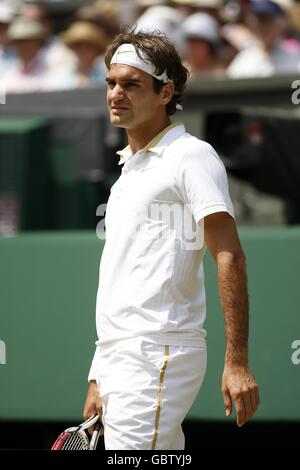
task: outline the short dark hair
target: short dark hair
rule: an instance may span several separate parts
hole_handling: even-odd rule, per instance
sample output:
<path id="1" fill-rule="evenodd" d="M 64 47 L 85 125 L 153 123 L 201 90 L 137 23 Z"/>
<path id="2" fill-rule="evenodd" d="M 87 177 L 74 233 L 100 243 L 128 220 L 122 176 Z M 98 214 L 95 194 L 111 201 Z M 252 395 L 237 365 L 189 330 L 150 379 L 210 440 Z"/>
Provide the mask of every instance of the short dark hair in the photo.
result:
<path id="1" fill-rule="evenodd" d="M 182 63 L 179 55 L 174 46 L 166 36 L 159 32 L 148 33 L 131 31 L 129 32 L 123 32 L 118 35 L 111 44 L 108 49 L 105 56 L 105 64 L 109 70 L 111 60 L 115 52 L 122 44 L 127 43 L 134 45 L 138 54 L 141 58 L 145 57 L 154 65 L 156 74 L 161 75 L 166 71 L 168 78 L 174 82 L 174 94 L 171 100 L 166 107 L 167 115 L 173 115 L 176 111 L 176 105 L 182 103 L 184 92 L 188 75 L 188 71 Z M 165 84 L 161 81 L 153 77 L 154 83 L 154 91 L 158 94 Z"/>

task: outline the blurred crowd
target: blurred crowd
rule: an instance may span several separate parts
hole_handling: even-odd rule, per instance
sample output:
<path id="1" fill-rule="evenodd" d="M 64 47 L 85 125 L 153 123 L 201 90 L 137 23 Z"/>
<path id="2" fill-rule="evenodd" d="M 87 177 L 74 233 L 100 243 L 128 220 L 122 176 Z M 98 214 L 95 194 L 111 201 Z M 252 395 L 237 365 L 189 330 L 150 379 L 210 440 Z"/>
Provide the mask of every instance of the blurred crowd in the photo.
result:
<path id="1" fill-rule="evenodd" d="M 108 45 L 119 32 L 125 28 L 135 27 L 137 31 L 160 31 L 172 40 L 190 72 L 190 80 L 229 78 L 261 77 L 298 73 L 300 69 L 300 3 L 295 0 L 174 0 L 170 1 L 152 0 L 96 0 L 90 1 L 52 0 L 0 0 L 0 83 L 4 84 L 7 92 L 27 92 L 60 90 L 90 87 L 104 84 L 106 72 L 103 58 Z"/>

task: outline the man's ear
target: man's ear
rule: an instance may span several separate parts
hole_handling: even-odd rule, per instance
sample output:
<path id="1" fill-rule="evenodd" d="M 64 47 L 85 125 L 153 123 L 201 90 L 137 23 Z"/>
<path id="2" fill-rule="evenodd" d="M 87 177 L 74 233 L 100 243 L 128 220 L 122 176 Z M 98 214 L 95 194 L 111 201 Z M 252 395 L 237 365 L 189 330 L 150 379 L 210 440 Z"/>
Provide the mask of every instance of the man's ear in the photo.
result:
<path id="1" fill-rule="evenodd" d="M 175 87 L 173 82 L 169 82 L 163 87 L 161 95 L 161 103 L 164 105 L 166 105 L 171 101 L 174 94 Z"/>

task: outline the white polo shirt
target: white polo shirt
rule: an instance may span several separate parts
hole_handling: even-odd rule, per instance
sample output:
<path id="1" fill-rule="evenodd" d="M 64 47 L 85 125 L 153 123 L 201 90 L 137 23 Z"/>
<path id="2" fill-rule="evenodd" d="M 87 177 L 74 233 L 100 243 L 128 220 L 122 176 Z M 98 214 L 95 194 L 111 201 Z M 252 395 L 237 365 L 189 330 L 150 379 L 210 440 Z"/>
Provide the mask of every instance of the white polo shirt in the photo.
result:
<path id="1" fill-rule="evenodd" d="M 209 144 L 188 134 L 182 124 L 172 124 L 156 137 L 143 149 L 132 155 L 129 146 L 119 153 L 123 173 L 112 187 L 105 216 L 106 240 L 100 265 L 99 286 L 97 297 L 96 321 L 99 340 L 96 344 L 101 348 L 119 341 L 141 336 L 159 344 L 198 346 L 205 343 L 206 332 L 203 328 L 206 312 L 203 265 L 202 261 L 206 248 L 203 244 L 203 218 L 215 212 L 227 212 L 233 217 L 233 209 L 229 194 L 225 168 L 217 154 Z M 88 380 L 94 378 L 97 365 L 97 349 Z"/>

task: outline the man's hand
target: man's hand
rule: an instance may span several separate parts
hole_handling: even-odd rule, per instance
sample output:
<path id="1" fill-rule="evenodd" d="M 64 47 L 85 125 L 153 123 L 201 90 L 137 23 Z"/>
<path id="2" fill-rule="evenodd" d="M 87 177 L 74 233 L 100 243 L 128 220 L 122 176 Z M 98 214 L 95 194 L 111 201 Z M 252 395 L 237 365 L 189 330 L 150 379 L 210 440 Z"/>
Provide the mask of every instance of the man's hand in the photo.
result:
<path id="1" fill-rule="evenodd" d="M 96 381 L 90 381 L 86 400 L 84 407 L 83 414 L 84 419 L 86 420 L 92 416 L 98 414 L 101 421 L 102 413 L 102 404 L 100 396 L 98 387 Z M 87 431 L 91 434 L 93 430 L 93 427 L 90 427 Z"/>
<path id="2" fill-rule="evenodd" d="M 236 409 L 237 421 L 237 425 L 240 427 L 248 421 L 254 414 L 260 402 L 259 391 L 258 386 L 248 367 L 236 366 L 225 366 L 222 379 L 222 392 L 227 417 L 230 416 L 232 412 L 232 401 L 233 401 Z"/>

